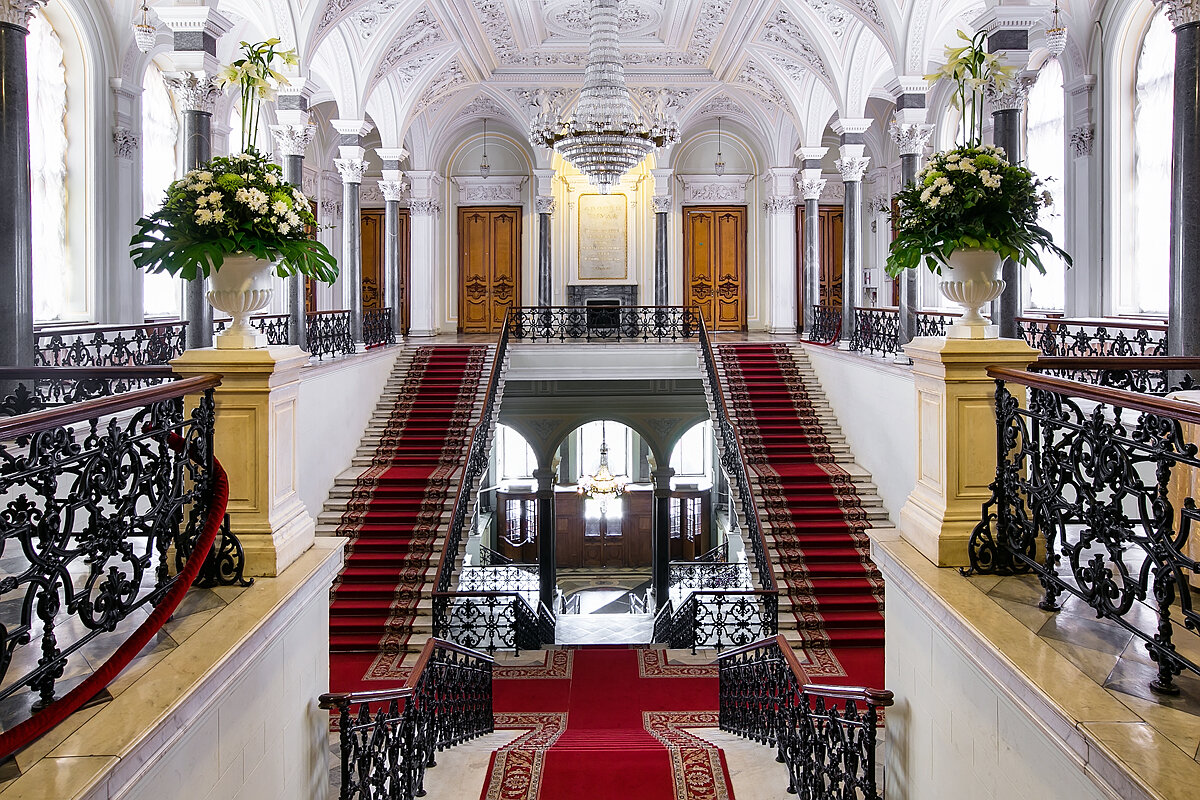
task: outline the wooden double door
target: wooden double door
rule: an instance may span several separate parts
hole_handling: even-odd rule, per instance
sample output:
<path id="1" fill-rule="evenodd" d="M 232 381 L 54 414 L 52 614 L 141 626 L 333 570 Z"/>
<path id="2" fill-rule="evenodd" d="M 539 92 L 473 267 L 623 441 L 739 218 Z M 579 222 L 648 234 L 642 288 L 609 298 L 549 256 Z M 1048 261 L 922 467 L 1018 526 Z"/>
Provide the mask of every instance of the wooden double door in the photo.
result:
<path id="1" fill-rule="evenodd" d="M 617 502 L 622 504 L 621 515 L 588 518 L 585 512 L 585 498 L 574 492 L 560 492 L 555 494 L 556 538 L 556 564 L 563 568 L 592 567 L 647 567 L 651 566 L 653 491 L 631 488 Z"/>
<path id="2" fill-rule="evenodd" d="M 716 331 L 746 330 L 746 264 L 747 210 L 745 206 L 684 207 L 684 301 L 686 305 L 700 307 L 709 328 Z"/>
<path id="3" fill-rule="evenodd" d="M 804 216 L 802 208 L 797 213 L 796 223 L 797 239 L 797 308 L 802 311 L 808 303 L 841 308 L 843 293 L 843 258 L 844 212 L 842 206 L 820 206 L 818 210 L 819 262 L 819 296 L 816 300 L 804 297 Z"/>
<path id="4" fill-rule="evenodd" d="M 360 209 L 360 226 L 362 281 L 361 288 L 364 309 L 376 309 L 387 306 L 384 292 L 385 278 L 385 209 Z M 402 334 L 406 334 L 409 326 L 410 218 L 408 209 L 402 208 L 399 212 L 397 235 L 397 243 L 399 259 L 399 293 Z"/>
<path id="5" fill-rule="evenodd" d="M 498 333 L 501 328 L 508 309 L 520 305 L 521 234 L 522 212 L 520 207 L 468 207 L 458 209 L 459 256 L 458 311 L 458 331 L 464 333 Z"/>

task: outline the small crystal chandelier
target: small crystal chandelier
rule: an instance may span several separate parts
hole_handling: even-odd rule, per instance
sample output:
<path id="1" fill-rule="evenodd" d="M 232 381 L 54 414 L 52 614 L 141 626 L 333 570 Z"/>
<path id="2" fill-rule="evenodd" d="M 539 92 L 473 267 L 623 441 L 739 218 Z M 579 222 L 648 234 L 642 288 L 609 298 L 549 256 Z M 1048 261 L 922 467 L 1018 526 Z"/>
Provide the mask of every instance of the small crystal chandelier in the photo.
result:
<path id="1" fill-rule="evenodd" d="M 479 165 L 479 172 L 481 177 L 485 179 L 490 175 L 490 165 L 488 161 L 486 148 L 487 140 L 487 121 L 485 117 L 483 124 L 483 152 L 482 159 Z"/>
<path id="2" fill-rule="evenodd" d="M 600 514 L 605 515 L 607 511 L 608 502 L 616 499 L 622 495 L 626 486 L 625 476 L 614 476 L 611 472 L 608 460 L 608 449 L 606 444 L 605 425 L 602 420 L 602 439 L 599 462 L 595 474 L 582 476 L 577 487 L 578 493 L 599 502 Z"/>
<path id="3" fill-rule="evenodd" d="M 141 52 L 148 53 L 154 46 L 157 35 L 157 29 L 151 20 L 150 13 L 146 0 L 143 1 L 137 21 L 133 25 L 136 45 Z"/>
<path id="4" fill-rule="evenodd" d="M 1060 21 L 1060 9 L 1057 0 L 1052 11 L 1051 24 L 1045 31 L 1045 41 L 1047 49 L 1052 57 L 1057 58 L 1065 51 L 1067 31 Z"/>
<path id="5" fill-rule="evenodd" d="M 657 115 L 649 125 L 635 110 L 625 81 L 623 64 L 617 34 L 618 0 L 592 0 L 589 52 L 584 85 L 572 116 L 565 117 L 552 113 L 539 115 L 530 126 L 530 139 L 534 144 L 556 149 L 564 159 L 589 178 L 602 194 L 607 194 L 622 176 L 657 148 L 679 141 L 678 126 L 663 115 Z"/>
<path id="6" fill-rule="evenodd" d="M 722 136 L 722 118 L 718 116 L 718 148 L 715 162 L 714 163 L 714 171 L 715 175 L 720 176 L 725 173 L 726 165 L 723 159 L 721 146 Z"/>

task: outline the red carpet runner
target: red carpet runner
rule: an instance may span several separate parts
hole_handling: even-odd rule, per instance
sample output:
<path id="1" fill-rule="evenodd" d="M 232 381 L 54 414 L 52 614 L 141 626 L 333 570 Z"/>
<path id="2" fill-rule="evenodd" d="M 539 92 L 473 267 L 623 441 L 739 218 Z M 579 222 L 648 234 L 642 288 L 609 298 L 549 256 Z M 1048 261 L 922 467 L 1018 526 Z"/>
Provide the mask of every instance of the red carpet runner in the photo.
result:
<path id="1" fill-rule="evenodd" d="M 547 651 L 545 664 L 534 667 L 497 667 L 494 680 L 496 727 L 531 729 L 493 755 L 481 800 L 729 800 L 733 795 L 721 750 L 682 729 L 690 727 L 718 727 L 716 666 L 678 666 L 666 664 L 666 651 L 646 648 L 590 647 L 580 649 Z"/>
<path id="2" fill-rule="evenodd" d="M 758 482 L 762 496 L 763 523 L 773 535 L 779 567 L 805 647 L 810 675 L 825 682 L 879 687 L 883 685 L 883 580 L 869 555 L 868 524 L 850 477 L 836 465 L 800 373 L 786 344 L 744 345 L 719 345 L 718 353 L 725 370 L 725 383 L 732 400 L 731 410 L 752 482 Z"/>
<path id="3" fill-rule="evenodd" d="M 438 531 L 443 513 L 450 510 L 470 444 L 471 423 L 488 348 L 483 346 L 431 346 L 417 349 L 369 469 L 360 476 L 337 532 L 350 538 L 345 567 L 333 591 L 330 613 L 331 691 L 387 688 L 380 680 L 402 681 L 408 672 L 400 666 L 406 652 L 419 652 L 424 640 L 411 644 L 419 601 L 428 599 L 442 544 Z"/>

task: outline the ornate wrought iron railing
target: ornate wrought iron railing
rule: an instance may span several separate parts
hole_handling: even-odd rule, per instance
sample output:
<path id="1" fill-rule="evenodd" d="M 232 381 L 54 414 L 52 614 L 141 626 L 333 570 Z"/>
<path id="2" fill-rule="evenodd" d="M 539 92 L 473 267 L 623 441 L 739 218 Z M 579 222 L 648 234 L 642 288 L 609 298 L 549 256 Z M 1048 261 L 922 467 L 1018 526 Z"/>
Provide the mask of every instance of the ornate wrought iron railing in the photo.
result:
<path id="1" fill-rule="evenodd" d="M 461 570 L 458 582 L 458 591 L 488 591 L 519 592 L 529 600 L 531 605 L 536 605 L 540 586 L 538 568 L 534 565 L 521 565 L 512 564 L 493 566 L 464 566 Z"/>
<path id="2" fill-rule="evenodd" d="M 436 753 L 493 731 L 493 660 L 486 655 L 449 642 L 432 639 L 427 642 L 404 686 L 398 689 L 350 693 L 328 693 L 320 696 L 320 708 L 337 712 L 340 756 L 340 800 L 407 800 L 424 795 L 425 770 L 436 765 Z"/>
<path id="3" fill-rule="evenodd" d="M 710 562 L 721 563 L 728 562 L 729 558 L 729 542 L 728 539 L 695 558 L 695 562 Z"/>
<path id="4" fill-rule="evenodd" d="M 752 589 L 752 578 L 748 564 L 741 562 L 730 563 L 713 561 L 697 562 L 672 562 L 669 566 L 669 587 L 674 592 L 710 589 Z"/>
<path id="5" fill-rule="evenodd" d="M 479 548 L 479 562 L 480 566 L 501 566 L 517 563 L 512 559 L 480 543 Z"/>
<path id="6" fill-rule="evenodd" d="M 307 339 L 310 354 L 320 360 L 329 355 L 339 355 L 355 353 L 355 346 L 351 332 L 351 312 L 346 310 L 315 311 L 306 315 Z"/>
<path id="7" fill-rule="evenodd" d="M 392 311 L 390 307 L 375 309 L 365 309 L 363 313 L 363 337 L 366 348 L 371 348 L 396 343 L 396 335 L 392 325 Z"/>
<path id="8" fill-rule="evenodd" d="M 1172 679 L 1184 669 L 1200 674 L 1200 664 L 1180 653 L 1173 642 L 1176 635 L 1195 636 L 1200 628 L 1200 615 L 1193 608 L 1189 581 L 1200 567 L 1188 543 L 1200 513 L 1196 505 L 1200 408 L 1188 403 L 1011 369 L 990 368 L 987 373 L 996 380 L 997 470 L 981 521 L 972 534 L 969 549 L 971 571 L 994 574 L 1034 573 L 1045 591 L 1041 609 L 1058 611 L 1063 595 L 1072 595 L 1143 642 L 1158 669 L 1150 688 L 1167 695 L 1179 692 Z M 1011 384 L 1028 389 L 1027 406 L 1008 388 Z"/>
<path id="9" fill-rule="evenodd" d="M 48 328 L 36 332 L 34 360 L 35 366 L 98 367 L 163 365 L 182 354 L 185 347 L 187 321 L 125 325 L 89 325 Z"/>
<path id="10" fill-rule="evenodd" d="M 175 605 L 187 586 L 174 589 L 181 574 L 190 583 L 198 572 L 185 564 L 202 545 L 210 574 L 227 571 L 217 554 L 208 552 L 211 538 L 198 545 L 209 524 L 217 528 L 224 513 L 224 487 L 220 491 L 220 508 L 214 511 L 219 488 L 226 486 L 211 454 L 214 419 L 213 389 L 221 377 L 208 375 L 0 419 L 0 498 L 5 498 L 0 520 L 0 548 L 6 555 L 0 587 L 0 632 L 0 699 L 30 689 L 36 710 L 54 702 L 57 682 L 95 639 L 108 635 L 137 612 L 162 606 L 168 616 L 175 607 L 162 605 L 169 595 Z M 7 675 L 12 664 L 22 664 L 20 676 Z M 189 411 L 184 398 L 197 395 L 199 399 Z M 20 657 L 31 645 L 41 656 Z"/>
<path id="11" fill-rule="evenodd" d="M 673 342 L 693 339 L 697 334 L 699 311 L 695 307 L 667 306 L 541 306 L 513 308 L 508 314 L 508 329 L 512 338 L 521 341 L 597 341 L 608 342 L 637 341 Z"/>
<path id="12" fill-rule="evenodd" d="M 433 597 L 433 626 L 434 636 L 468 647 L 493 653 L 499 650 L 513 651 L 518 654 L 523 650 L 540 648 L 542 627 L 539 621 L 539 612 L 524 594 L 518 591 L 473 591 L 460 589 L 454 592 L 434 592 Z"/>
<path id="13" fill-rule="evenodd" d="M 654 641 L 676 649 L 690 648 L 694 654 L 698 648 L 708 648 L 720 651 L 729 647 L 743 645 L 777 633 L 778 629 L 778 592 L 763 590 L 709 590 L 692 592 L 676 609 L 675 601 L 668 599 L 654 619 Z"/>
<path id="14" fill-rule="evenodd" d="M 250 325 L 266 336 L 267 344 L 271 346 L 279 346 L 289 344 L 288 330 L 289 314 L 276 314 L 274 315 L 255 315 L 250 318 Z M 213 330 L 215 335 L 224 331 L 232 321 L 231 317 L 213 319 Z"/>
<path id="15" fill-rule="evenodd" d="M 807 333 L 807 340 L 814 343 L 823 344 L 831 344 L 837 341 L 840 335 L 841 327 L 841 308 L 837 306 L 813 305 L 813 326 Z"/>
<path id="16" fill-rule="evenodd" d="M 1140 322 L 1131 320 L 1016 317 L 1017 332 L 1029 345 L 1050 356 L 1091 357 L 1150 356 L 1167 356 L 1167 330 L 1166 323 Z"/>
<path id="17" fill-rule="evenodd" d="M 890 354 L 898 352 L 899 316 L 898 309 L 885 307 L 873 308 L 855 307 L 855 328 L 850 337 L 850 351 L 877 353 L 883 355 Z"/>
<path id="18" fill-rule="evenodd" d="M 1193 370 L 1200 366 L 1200 359 L 1185 357 L 1155 356 L 1139 357 L 1061 357 L 1051 356 L 1041 358 L 1030 368 L 1039 373 L 1095 385 L 1154 395 L 1164 395 L 1172 391 L 1194 388 L 1193 378 L 1185 370 Z M 1174 380 L 1171 375 L 1179 375 Z"/>
<path id="19" fill-rule="evenodd" d="M 778 635 L 736 649 L 718 656 L 720 729 L 777 748 L 777 760 L 786 765 L 790 777 L 787 792 L 809 800 L 852 798 L 881 800 L 882 794 L 876 778 L 876 748 L 880 709 L 894 704 L 892 692 L 876 689 L 812 684 L 785 638 Z"/>
<path id="20" fill-rule="evenodd" d="M 11 416 L 123 393 L 161 384 L 176 379 L 170 365 L 136 367 L 0 367 L 0 385 L 6 393 L 0 399 L 0 417 Z"/>
<path id="21" fill-rule="evenodd" d="M 953 324 L 960 314 L 955 312 L 918 311 L 916 315 L 917 328 L 916 335 L 923 337 L 928 336 L 935 337 L 946 336 L 948 326 Z"/>

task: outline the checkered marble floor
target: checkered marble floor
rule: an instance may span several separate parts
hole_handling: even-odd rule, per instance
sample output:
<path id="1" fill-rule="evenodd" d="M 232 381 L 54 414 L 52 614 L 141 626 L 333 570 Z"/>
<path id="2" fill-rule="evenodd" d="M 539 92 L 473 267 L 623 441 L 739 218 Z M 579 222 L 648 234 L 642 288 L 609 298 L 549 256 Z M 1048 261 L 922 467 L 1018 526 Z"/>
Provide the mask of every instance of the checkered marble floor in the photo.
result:
<path id="1" fill-rule="evenodd" d="M 651 642 L 653 633 L 653 614 L 594 614 L 584 615 L 562 614 L 557 617 L 555 644 L 647 644 Z"/>

